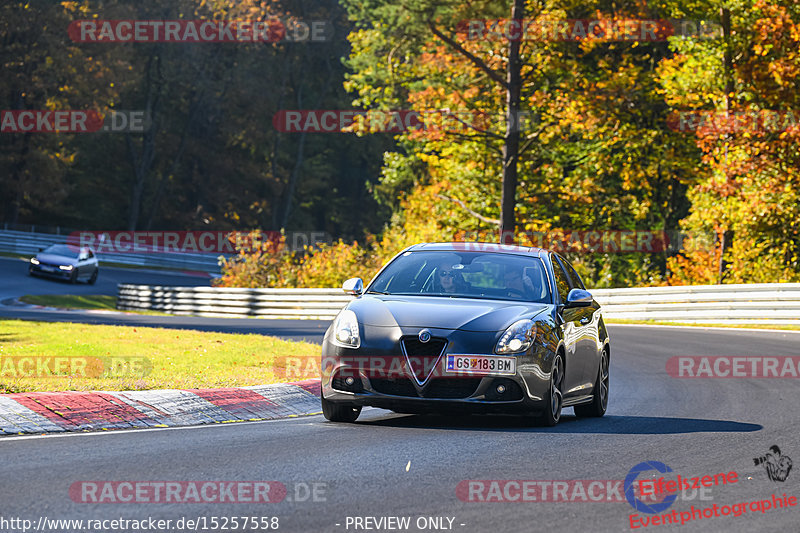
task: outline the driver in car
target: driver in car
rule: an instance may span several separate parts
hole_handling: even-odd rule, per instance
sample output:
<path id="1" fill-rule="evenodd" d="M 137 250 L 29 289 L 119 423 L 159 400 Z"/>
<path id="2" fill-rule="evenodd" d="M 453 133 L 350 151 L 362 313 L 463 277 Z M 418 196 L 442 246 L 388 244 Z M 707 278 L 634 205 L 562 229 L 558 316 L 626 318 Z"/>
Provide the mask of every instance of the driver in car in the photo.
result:
<path id="1" fill-rule="evenodd" d="M 534 300 L 537 291 L 530 277 L 523 275 L 523 268 L 506 264 L 504 271 L 504 281 L 508 297 L 517 299 L 530 300 Z"/>
<path id="2" fill-rule="evenodd" d="M 455 265 L 450 262 L 440 264 L 437 268 L 434 287 L 437 292 L 450 294 L 457 293 L 463 293 L 467 292 L 467 284 L 458 270 L 454 269 Z"/>

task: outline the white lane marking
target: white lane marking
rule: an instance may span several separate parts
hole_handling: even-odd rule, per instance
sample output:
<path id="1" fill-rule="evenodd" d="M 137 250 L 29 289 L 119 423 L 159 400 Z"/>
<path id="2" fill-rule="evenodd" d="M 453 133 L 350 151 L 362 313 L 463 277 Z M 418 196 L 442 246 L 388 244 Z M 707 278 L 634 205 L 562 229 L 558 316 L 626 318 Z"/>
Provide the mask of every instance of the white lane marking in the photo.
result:
<path id="1" fill-rule="evenodd" d="M 228 428 L 235 426 L 287 422 L 300 423 L 304 425 L 320 425 L 334 428 L 342 426 L 338 424 L 328 424 L 324 422 L 321 423 L 316 419 L 322 417 L 322 411 L 301 416 L 295 415 L 286 418 L 255 421 L 244 421 L 232 423 L 222 423 L 193 426 L 173 426 L 160 428 L 124 429 L 105 431 L 81 432 L 69 432 L 54 434 L 22 435 L 10 435 L 0 437 L 0 447 L 5 442 L 20 440 L 60 438 L 65 437 L 85 437 L 108 436 L 132 433 L 157 432 L 194 430 L 203 429 Z M 366 407 L 362 412 L 362 417 L 366 414 L 375 414 L 378 418 L 395 414 L 378 408 Z"/>
<path id="2" fill-rule="evenodd" d="M 610 327 L 639 327 L 650 328 L 657 327 L 664 328 L 697 329 L 724 331 L 747 332 L 791 333 L 800 333 L 800 330 L 769 329 L 761 328 L 733 327 L 704 326 L 699 324 L 696 326 L 672 325 L 650 324 L 632 324 L 608 322 L 605 326 Z"/>

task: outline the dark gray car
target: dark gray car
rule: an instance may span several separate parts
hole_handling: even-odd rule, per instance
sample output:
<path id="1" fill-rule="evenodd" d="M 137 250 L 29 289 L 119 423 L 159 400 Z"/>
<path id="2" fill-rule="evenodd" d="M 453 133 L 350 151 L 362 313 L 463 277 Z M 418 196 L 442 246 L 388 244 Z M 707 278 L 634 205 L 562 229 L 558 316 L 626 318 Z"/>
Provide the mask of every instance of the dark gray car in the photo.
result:
<path id="1" fill-rule="evenodd" d="M 534 416 L 542 425 L 556 425 L 563 407 L 573 406 L 577 416 L 604 416 L 608 404 L 610 343 L 600 309 L 571 265 L 557 254 L 543 249 L 480 243 L 438 243 L 413 245 L 395 256 L 364 290 L 361 278 L 349 279 L 342 288 L 357 297 L 339 313 L 327 331 L 322 344 L 322 409 L 327 420 L 355 421 L 363 406 L 373 406 L 405 413 L 478 412 L 517 413 Z"/>
<path id="2" fill-rule="evenodd" d="M 95 284 L 99 271 L 98 261 L 93 251 L 87 247 L 80 247 L 64 244 L 54 244 L 41 251 L 30 260 L 29 271 L 30 276 L 43 276 L 67 280 L 74 283 L 80 280 L 85 280 L 90 284 Z"/>

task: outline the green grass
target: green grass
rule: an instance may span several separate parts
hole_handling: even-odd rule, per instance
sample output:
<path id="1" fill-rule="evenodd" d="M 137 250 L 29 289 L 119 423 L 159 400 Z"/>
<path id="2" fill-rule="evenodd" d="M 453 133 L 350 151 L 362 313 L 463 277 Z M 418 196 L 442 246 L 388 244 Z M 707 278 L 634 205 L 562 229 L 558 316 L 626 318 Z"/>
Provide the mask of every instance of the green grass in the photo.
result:
<path id="1" fill-rule="evenodd" d="M 0 392 L 87 390 L 138 390 L 172 388 L 204 388 L 248 386 L 319 377 L 318 366 L 321 346 L 303 342 L 293 342 L 255 334 L 229 334 L 172 329 L 0 320 Z"/>
<path id="2" fill-rule="evenodd" d="M 110 295 L 25 295 L 19 299 L 25 303 L 35 305 L 67 309 L 93 309 L 116 310 L 116 305 L 117 297 Z"/>
<path id="3" fill-rule="evenodd" d="M 800 331 L 800 326 L 790 325 L 779 325 L 751 323 L 746 324 L 706 323 L 691 323 L 647 320 L 643 321 L 612 319 L 604 319 L 604 322 L 609 325 L 618 324 L 664 325 L 671 326 L 706 327 L 744 328 L 745 329 L 768 329 L 779 330 Z"/>
<path id="4" fill-rule="evenodd" d="M 0 257 L 15 258 L 20 259 L 25 261 L 29 261 L 30 257 L 32 257 L 32 255 L 24 255 L 12 252 L 0 252 Z"/>
<path id="5" fill-rule="evenodd" d="M 79 309 L 117 311 L 116 307 L 117 297 L 109 295 L 25 295 L 18 299 L 24 303 L 62 309 Z M 162 316 L 172 316 L 168 313 L 159 311 L 143 310 L 125 310 L 120 312 Z"/>

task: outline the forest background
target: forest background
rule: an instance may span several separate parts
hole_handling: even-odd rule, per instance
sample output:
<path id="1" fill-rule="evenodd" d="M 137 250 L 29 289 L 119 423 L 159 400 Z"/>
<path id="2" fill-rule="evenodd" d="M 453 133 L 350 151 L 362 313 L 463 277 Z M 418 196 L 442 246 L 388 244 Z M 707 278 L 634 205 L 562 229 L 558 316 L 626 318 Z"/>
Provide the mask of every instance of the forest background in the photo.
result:
<path id="1" fill-rule="evenodd" d="M 627 230 L 658 232 L 671 236 L 671 245 L 655 252 L 594 250 L 577 245 L 559 247 L 591 287 L 800 281 L 800 5 L 793 0 L 510 1 L 350 0 L 331 1 L 181 0 L 150 2 L 88 0 L 61 2 L 4 2 L 0 10 L 0 97 L 2 110 L 146 110 L 149 120 L 146 131 L 102 134 L 0 133 L 0 221 L 95 230 L 319 231 L 332 236 L 333 243 L 294 253 L 279 242 L 242 250 L 224 263 L 221 285 L 257 287 L 331 287 L 354 275 L 368 279 L 404 245 L 475 237 L 495 242 L 513 216 L 514 242 L 537 245 L 541 236 Z M 272 20 L 325 21 L 333 31 L 324 42 L 282 40 L 251 43 L 83 43 L 70 38 L 67 29 L 74 20 Z M 386 130 L 369 121 L 342 133 L 288 132 L 275 126 L 275 117 L 286 110 L 349 110 L 445 113 L 473 119 L 443 127 Z M 576 30 L 575 21 L 693 21 L 713 31 L 654 39 L 591 38 Z M 511 39 L 501 31 L 515 16 L 538 28 L 572 28 L 558 37 Z M 525 115 L 525 128 L 509 128 L 505 117 Z M 488 30 L 470 35 L 470 21 Z"/>

